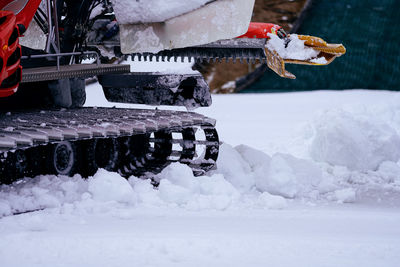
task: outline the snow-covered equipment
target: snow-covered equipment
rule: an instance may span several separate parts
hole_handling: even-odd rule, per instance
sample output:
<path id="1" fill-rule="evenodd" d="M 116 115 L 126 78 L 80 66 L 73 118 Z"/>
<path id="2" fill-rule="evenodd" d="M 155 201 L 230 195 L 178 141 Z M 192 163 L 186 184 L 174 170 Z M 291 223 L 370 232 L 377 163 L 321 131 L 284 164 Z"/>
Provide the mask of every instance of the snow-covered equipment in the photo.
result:
<path id="1" fill-rule="evenodd" d="M 279 25 L 268 23 L 257 23 L 251 22 L 246 34 L 239 37 L 242 38 L 247 38 L 268 39 L 268 40 L 265 46 L 266 60 L 268 67 L 280 76 L 286 78 L 294 79 L 297 77 L 285 69 L 285 63 L 292 64 L 314 65 L 318 66 L 330 64 L 334 59 L 343 55 L 347 52 L 345 48 L 342 44 L 330 44 L 318 37 L 306 35 L 287 34 Z"/>
<path id="2" fill-rule="evenodd" d="M 86 177 L 94 174 L 98 168 L 117 172 L 126 177 L 134 175 L 147 177 L 159 172 L 171 162 L 180 162 L 189 165 L 195 174 L 202 174 L 215 167 L 219 151 L 219 141 L 214 120 L 192 112 L 182 112 L 166 110 L 144 110 L 124 108 L 82 108 L 86 98 L 85 87 L 85 78 L 96 77 L 103 87 L 105 95 L 110 101 L 156 105 L 180 105 L 191 109 L 212 104 L 208 86 L 202 77 L 191 70 L 187 73 L 141 72 L 125 62 L 129 57 L 156 61 L 193 59 L 197 61 L 230 59 L 250 62 L 270 60 L 264 49 L 268 38 L 234 38 L 245 33 L 249 26 L 254 0 L 168 0 L 75 0 L 12 0 L 0 2 L 0 53 L 2 66 L 0 80 L 0 183 L 10 183 L 22 177 L 49 174 L 73 175 L 78 173 Z"/>

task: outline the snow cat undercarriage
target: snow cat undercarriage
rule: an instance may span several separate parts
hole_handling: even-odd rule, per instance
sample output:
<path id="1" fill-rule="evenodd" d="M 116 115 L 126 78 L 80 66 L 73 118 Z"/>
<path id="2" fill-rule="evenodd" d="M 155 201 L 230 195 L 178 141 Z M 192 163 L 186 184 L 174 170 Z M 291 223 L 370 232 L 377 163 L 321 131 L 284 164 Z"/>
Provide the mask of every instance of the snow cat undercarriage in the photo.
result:
<path id="1" fill-rule="evenodd" d="M 151 72 L 136 72 L 123 62 L 128 56 L 151 59 L 166 61 L 188 58 L 192 60 L 235 58 L 242 60 L 262 59 L 263 49 L 254 54 L 254 45 L 242 46 L 233 40 L 212 45 L 168 50 L 154 58 L 154 54 L 134 51 L 128 55 L 121 53 L 118 24 L 114 27 L 110 27 L 115 21 L 112 3 L 107 0 L 50 0 L 42 1 L 38 0 L 24 1 L 11 1 L 38 5 L 32 21 L 47 39 L 44 49 L 19 44 L 19 37 L 11 41 L 15 46 L 14 61 L 22 66 L 22 72 L 14 73 L 6 82 L 2 81 L 2 87 L 7 87 L 7 97 L 0 97 L 0 183 L 11 183 L 23 177 L 32 177 L 44 174 L 74 175 L 91 176 L 100 168 L 118 172 L 123 176 L 151 177 L 172 162 L 181 162 L 191 167 L 195 175 L 201 175 L 215 167 L 219 148 L 219 141 L 214 120 L 193 112 L 152 109 L 108 108 L 83 107 L 85 100 L 85 78 L 95 77 L 102 86 L 107 99 L 116 102 L 140 104 L 185 106 L 189 109 L 212 104 L 208 86 L 201 75 L 192 72 L 179 74 Z M 15 20 L 15 27 L 20 38 L 29 25 L 25 16 L 33 16 L 28 9 L 24 15 L 24 8 L 16 11 L 14 4 L 2 8 L 2 14 Z M 216 2 L 228 2 L 224 0 L 207 3 L 214 6 Z M 91 14 L 97 7 L 97 14 Z M 6 8 L 12 9 L 14 16 Z"/>

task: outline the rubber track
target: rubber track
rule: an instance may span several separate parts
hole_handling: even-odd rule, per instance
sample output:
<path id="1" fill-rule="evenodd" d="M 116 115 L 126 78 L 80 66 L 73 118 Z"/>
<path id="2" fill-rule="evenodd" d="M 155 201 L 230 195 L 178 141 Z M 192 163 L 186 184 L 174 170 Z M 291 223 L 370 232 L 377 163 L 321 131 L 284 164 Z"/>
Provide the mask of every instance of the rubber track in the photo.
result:
<path id="1" fill-rule="evenodd" d="M 123 168 L 113 168 L 125 176 L 159 172 L 172 161 L 179 161 L 189 165 L 196 174 L 201 174 L 214 167 L 218 154 L 219 142 L 215 127 L 215 121 L 200 114 L 189 112 L 178 111 L 111 108 L 79 108 L 77 109 L 47 110 L 43 111 L 37 110 L 0 113 L 0 183 L 8 183 L 24 175 L 33 176 L 23 171 L 19 174 L 14 173 L 20 171 L 15 166 L 20 161 L 18 152 L 23 151 L 25 159 L 31 150 L 41 151 L 41 155 L 48 156 L 43 152 L 51 146 L 64 141 L 68 141 L 78 145 L 100 139 L 116 140 L 119 144 L 130 140 L 137 143 L 134 147 L 143 146 L 148 162 L 144 163 L 132 162 L 125 162 Z M 128 158 L 139 151 L 132 151 L 136 148 L 126 148 L 119 146 L 120 152 L 124 151 L 124 155 Z M 10 174 L 16 177 L 4 177 L 5 171 L 11 165 L 17 169 Z M 195 133 L 199 128 L 204 132 L 202 140 L 196 140 Z M 202 155 L 196 155 L 196 146 L 204 147 Z M 32 175 L 46 174 L 46 169 L 36 172 Z M 174 137 L 174 133 L 179 133 L 181 137 Z M 176 145 L 181 146 L 178 150 L 172 147 Z"/>

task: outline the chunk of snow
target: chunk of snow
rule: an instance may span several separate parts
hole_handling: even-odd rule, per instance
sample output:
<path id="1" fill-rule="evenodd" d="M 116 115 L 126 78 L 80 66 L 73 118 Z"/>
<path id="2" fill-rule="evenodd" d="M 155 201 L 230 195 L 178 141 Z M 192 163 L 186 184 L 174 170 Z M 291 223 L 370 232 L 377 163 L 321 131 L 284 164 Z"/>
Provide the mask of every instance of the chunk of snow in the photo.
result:
<path id="1" fill-rule="evenodd" d="M 303 195 L 307 195 L 310 191 L 315 190 L 321 181 L 322 177 L 322 171 L 315 163 L 305 160 L 299 159 L 287 154 L 275 154 L 272 158 L 260 151 L 246 146 L 241 145 L 236 148 L 248 164 L 250 165 L 257 189 L 263 192 L 268 192 L 272 194 L 291 198 L 295 197 L 299 194 Z"/>
<path id="2" fill-rule="evenodd" d="M 340 203 L 351 203 L 355 201 L 356 199 L 356 194 L 353 188 L 346 188 L 344 189 L 336 190 L 334 193 L 336 200 Z"/>
<path id="3" fill-rule="evenodd" d="M 236 87 L 236 82 L 234 81 L 230 81 L 226 83 L 221 86 L 221 89 L 235 89 Z"/>
<path id="4" fill-rule="evenodd" d="M 333 165 L 338 165 L 345 166 L 351 170 L 358 170 L 362 171 L 371 170 L 376 170 L 381 163 L 385 161 L 398 161 L 400 157 L 400 138 L 396 131 L 388 125 L 382 121 L 378 121 L 371 118 L 365 119 L 344 111 L 328 111 L 319 116 L 315 123 L 315 135 L 311 143 L 310 152 L 313 159 L 319 161 L 326 162 Z"/>
<path id="5" fill-rule="evenodd" d="M 272 158 L 267 172 L 262 176 L 256 179 L 257 183 L 257 188 L 275 195 L 279 195 L 290 198 L 294 198 L 298 191 L 296 178 L 295 174 L 293 170 L 286 160 L 280 155 L 276 155 L 272 157 Z"/>
<path id="6" fill-rule="evenodd" d="M 131 203 L 133 200 L 133 190 L 131 186 L 127 180 L 116 173 L 109 172 L 101 168 L 92 178 L 89 178 L 88 191 L 92 194 L 92 198 L 97 201 L 102 201 L 106 202 L 109 201 L 113 201 L 125 203 Z"/>
<path id="7" fill-rule="evenodd" d="M 265 165 L 269 165 L 270 161 L 271 161 L 271 157 L 265 153 L 259 150 L 258 150 L 246 145 L 240 145 L 234 148 L 238 151 L 242 157 L 250 166 L 253 171 L 263 167 Z"/>
<path id="8" fill-rule="evenodd" d="M 397 163 L 389 161 L 385 161 L 381 163 L 378 169 L 378 171 L 380 175 L 385 181 L 385 182 L 392 183 L 390 182 L 400 181 L 400 167 Z"/>
<path id="9" fill-rule="evenodd" d="M 321 64 L 326 64 L 327 62 L 326 58 L 324 57 L 320 57 L 318 58 L 314 58 L 310 60 L 312 63 Z"/>
<path id="10" fill-rule="evenodd" d="M 285 39 L 280 39 L 277 35 L 269 33 L 268 35 L 270 38 L 266 45 L 269 50 L 276 51 L 282 58 L 287 59 L 307 60 L 318 57 L 319 51 L 313 49 L 304 45 L 304 41 L 299 39 L 296 34 L 291 34 L 289 38 L 290 42 L 288 44 L 285 48 Z"/>
<path id="11" fill-rule="evenodd" d="M 186 207 L 191 210 L 208 209 L 213 209 L 222 210 L 227 208 L 240 197 L 240 193 L 228 182 L 224 178 L 222 175 L 217 174 L 210 176 L 194 177 L 192 171 L 188 166 L 176 163 L 164 169 L 156 178 L 161 180 L 158 189 L 160 198 L 167 203 L 175 204 Z"/>
<path id="12" fill-rule="evenodd" d="M 255 185 L 254 179 L 250 173 L 251 169 L 249 165 L 242 157 L 239 152 L 235 150 L 232 146 L 224 143 L 220 147 L 219 157 L 217 162 L 218 166 L 218 172 L 224 175 L 225 179 L 238 189 L 243 192 L 248 191 Z"/>

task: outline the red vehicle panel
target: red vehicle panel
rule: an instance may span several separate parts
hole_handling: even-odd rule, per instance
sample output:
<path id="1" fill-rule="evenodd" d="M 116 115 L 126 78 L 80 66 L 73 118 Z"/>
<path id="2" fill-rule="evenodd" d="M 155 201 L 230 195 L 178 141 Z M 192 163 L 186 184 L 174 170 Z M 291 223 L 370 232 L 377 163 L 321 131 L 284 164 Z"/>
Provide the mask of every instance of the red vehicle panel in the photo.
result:
<path id="1" fill-rule="evenodd" d="M 0 0 L 0 69 L 0 97 L 6 97 L 15 93 L 22 78 L 22 67 L 20 66 L 21 50 L 19 43 L 19 38 L 28 27 L 41 1 L 39 0 L 16 0 L 12 1 L 6 0 Z"/>
<path id="2" fill-rule="evenodd" d="M 261 38 L 259 39 L 265 38 L 269 38 L 267 33 L 271 33 L 273 34 L 278 35 L 278 33 L 282 32 L 286 35 L 284 32 L 282 27 L 278 25 L 270 23 L 263 23 L 251 22 L 249 26 L 248 30 L 245 34 L 238 37 L 239 38 Z"/>

